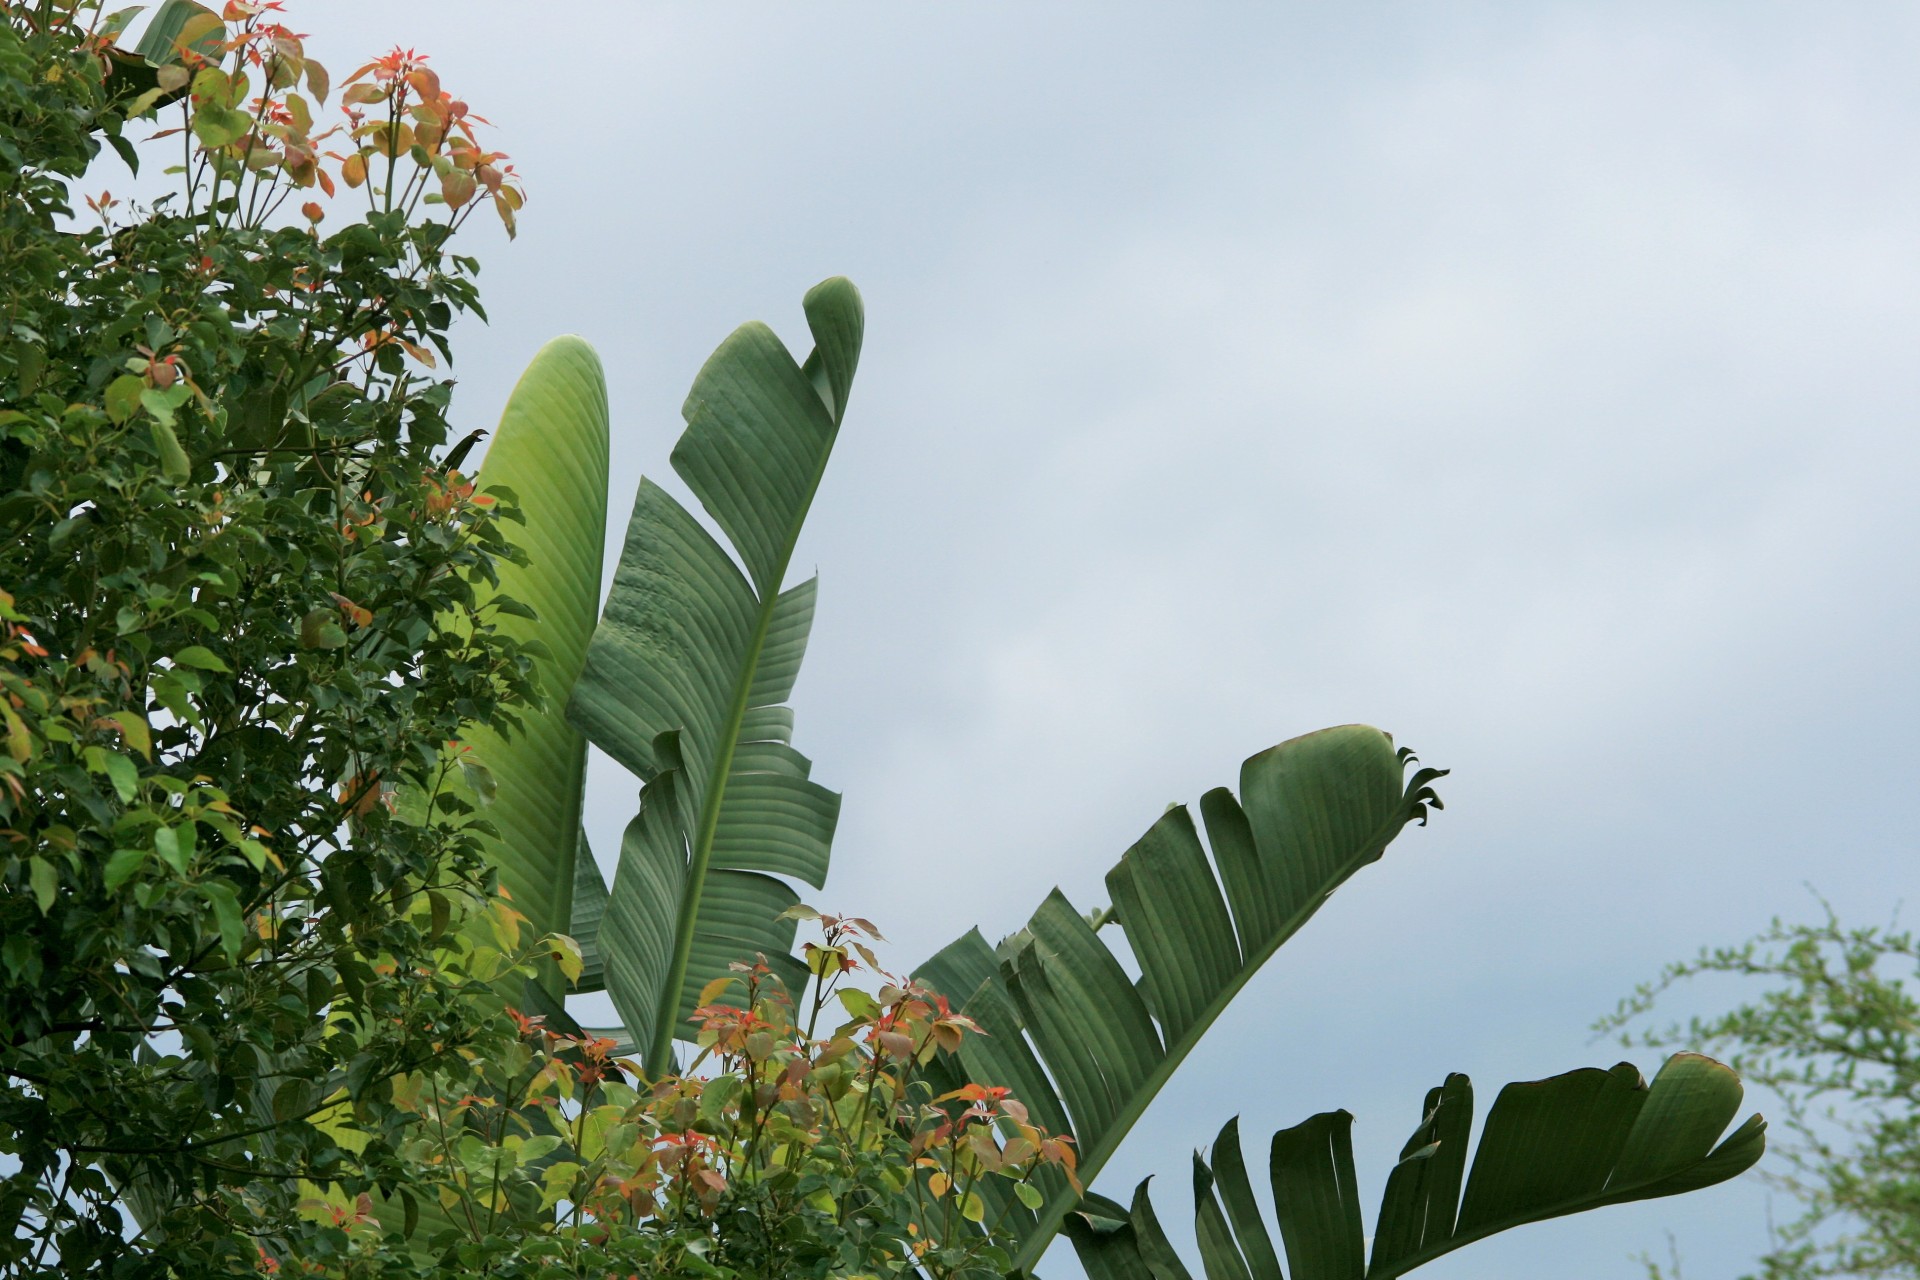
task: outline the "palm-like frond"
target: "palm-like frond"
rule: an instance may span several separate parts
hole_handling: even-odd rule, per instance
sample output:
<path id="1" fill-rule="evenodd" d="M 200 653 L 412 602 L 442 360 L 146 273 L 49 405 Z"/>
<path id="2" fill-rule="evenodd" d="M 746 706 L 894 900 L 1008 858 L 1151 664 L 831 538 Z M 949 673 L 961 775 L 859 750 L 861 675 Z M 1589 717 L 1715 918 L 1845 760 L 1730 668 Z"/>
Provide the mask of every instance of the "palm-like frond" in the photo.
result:
<path id="1" fill-rule="evenodd" d="M 1239 799 L 1223 787 L 1205 794 L 1200 806 L 1211 857 L 1186 807 L 1170 808 L 1106 876 L 1115 917 L 1144 975 L 1136 986 L 1090 922 L 1056 890 L 998 957 L 973 930 L 916 970 L 916 976 L 954 1001 L 989 1034 L 966 1039 L 959 1066 L 974 1080 L 1011 1087 L 1039 1124 L 1077 1140 L 1082 1178 L 1094 1178 L 1168 1077 L 1243 985 L 1355 870 L 1376 859 L 1404 826 L 1438 804 L 1429 784 L 1440 772 L 1424 768 L 1406 777 L 1408 754 L 1371 726 L 1343 726 L 1296 738 L 1254 756 L 1243 764 Z M 1063 1178 L 1048 1177 L 1042 1207 L 1033 1212 L 1005 1199 L 995 1208 L 1022 1238 L 1016 1267 L 1030 1270 L 1079 1198 Z"/>
<path id="2" fill-rule="evenodd" d="M 1473 1099 L 1469 1079 L 1456 1073 L 1427 1094 L 1422 1118 L 1388 1179 L 1368 1258 L 1350 1142 L 1351 1114 L 1326 1112 L 1273 1136 L 1269 1171 L 1286 1265 L 1295 1280 L 1390 1280 L 1471 1242 L 1512 1227 L 1613 1204 L 1678 1194 L 1723 1182 L 1752 1166 L 1764 1151 L 1764 1121 L 1756 1114 L 1722 1139 L 1741 1104 L 1742 1086 L 1732 1069 L 1695 1053 L 1672 1056 L 1649 1086 L 1631 1064 L 1579 1070 L 1544 1080 L 1506 1085 L 1488 1115 L 1468 1171 Z M 1284 1280 L 1281 1265 L 1258 1207 L 1242 1156 L 1236 1119 L 1223 1128 L 1209 1160 L 1194 1155 L 1196 1234 L 1206 1280 Z M 1095 1196 L 1065 1224 L 1091 1280 L 1173 1280 L 1190 1275 L 1161 1230 L 1143 1181 L 1129 1209 Z"/>
<path id="3" fill-rule="evenodd" d="M 642 480 L 611 592 L 571 700 L 572 722 L 644 782 L 640 813 L 628 827 L 597 939 L 609 993 L 653 1074 L 666 1069 L 694 995 L 731 963 L 767 953 L 797 990 L 804 976 L 790 956 L 794 925 L 778 918 L 798 897 L 782 876 L 817 886 L 824 881 L 840 797 L 809 780 L 810 762 L 790 745 L 792 717 L 787 701 L 804 653 L 816 595 L 813 579 L 782 590 L 793 548 L 836 439 L 858 357 L 864 317 L 858 291 L 836 278 L 809 291 L 804 307 L 817 347 L 802 366 L 764 324 L 746 324 L 727 339 L 702 368 L 683 410 L 687 427 L 672 455 L 673 466 L 732 544 L 731 553 L 662 488 Z"/>

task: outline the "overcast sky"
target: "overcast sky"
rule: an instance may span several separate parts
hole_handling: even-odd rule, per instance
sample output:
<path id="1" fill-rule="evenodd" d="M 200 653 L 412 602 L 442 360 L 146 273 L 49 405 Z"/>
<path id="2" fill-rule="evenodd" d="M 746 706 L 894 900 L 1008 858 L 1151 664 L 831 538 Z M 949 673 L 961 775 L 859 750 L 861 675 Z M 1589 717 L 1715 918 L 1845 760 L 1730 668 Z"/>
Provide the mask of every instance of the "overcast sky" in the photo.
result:
<path id="1" fill-rule="evenodd" d="M 1919 709 L 1914 412 L 1920 331 L 1920 11 L 1907 4 L 692 4 L 306 3 L 291 16 L 338 74 L 395 41 L 427 50 L 450 88 L 495 122 L 530 191 L 518 242 L 476 234 L 491 322 L 456 329 L 459 425 L 489 425 L 518 371 L 545 337 L 574 331 L 602 351 L 614 399 L 614 538 L 642 472 L 665 481 L 683 393 L 706 353 L 739 321 L 767 319 L 804 355 L 800 295 L 825 275 L 848 274 L 866 294 L 869 336 L 845 429 L 796 563 L 823 578 L 795 740 L 846 799 L 825 906 L 876 917 L 906 966 L 976 921 L 992 939 L 1015 928 L 1056 883 L 1084 908 L 1104 902 L 1100 876 L 1166 804 L 1233 780 L 1245 755 L 1325 724 L 1370 721 L 1452 773 L 1434 826 L 1406 833 L 1264 970 L 1149 1113 L 1100 1185 L 1118 1198 L 1155 1172 L 1163 1220 L 1188 1229 L 1187 1153 L 1237 1112 L 1253 1142 L 1320 1109 L 1354 1110 L 1368 1217 L 1427 1087 L 1462 1069 L 1482 1088 L 1618 1059 L 1587 1027 L 1663 962 L 1817 910 L 1810 884 L 1856 923 L 1885 921 L 1913 883 L 1911 726 Z M 1750 1182 L 1519 1230 L 1427 1268 L 1432 1280 L 1632 1277 L 1673 1231 L 1691 1278 L 1732 1276 L 1766 1245 L 1767 1193 Z M 601 760 L 588 806 L 593 838 L 609 867 L 635 785 Z M 1046 1274 L 1078 1273 L 1063 1247 Z"/>

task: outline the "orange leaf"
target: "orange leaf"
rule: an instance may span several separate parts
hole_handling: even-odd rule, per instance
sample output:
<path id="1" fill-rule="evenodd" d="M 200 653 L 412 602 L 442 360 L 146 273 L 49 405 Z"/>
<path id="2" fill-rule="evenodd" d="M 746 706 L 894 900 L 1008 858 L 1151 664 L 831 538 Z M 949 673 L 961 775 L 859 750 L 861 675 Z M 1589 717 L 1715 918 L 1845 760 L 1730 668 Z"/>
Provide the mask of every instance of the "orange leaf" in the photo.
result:
<path id="1" fill-rule="evenodd" d="M 436 101 L 441 97 L 441 90 L 439 78 L 432 69 L 424 67 L 416 67 L 408 73 L 407 80 L 423 98 Z"/>
<path id="2" fill-rule="evenodd" d="M 358 774 L 342 787 L 338 801 L 344 806 L 348 806 L 352 815 L 361 816 L 371 811 L 381 796 L 378 772 Z"/>
<path id="3" fill-rule="evenodd" d="M 477 189 L 477 184 L 471 174 L 457 168 L 451 168 L 442 176 L 441 185 L 442 196 L 449 208 L 457 209 L 465 205 L 473 196 Z"/>

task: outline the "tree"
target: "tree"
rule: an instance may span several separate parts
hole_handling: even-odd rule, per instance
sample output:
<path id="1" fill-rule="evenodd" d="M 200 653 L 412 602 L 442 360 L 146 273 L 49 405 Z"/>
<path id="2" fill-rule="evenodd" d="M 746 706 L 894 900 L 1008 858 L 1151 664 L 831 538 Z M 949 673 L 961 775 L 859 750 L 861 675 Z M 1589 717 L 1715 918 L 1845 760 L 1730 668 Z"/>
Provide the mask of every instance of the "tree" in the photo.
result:
<path id="1" fill-rule="evenodd" d="M 446 420 L 451 384 L 432 372 L 455 311 L 476 308 L 472 263 L 447 245 L 475 208 L 517 208 L 515 183 L 421 60 L 396 54 L 353 75 L 338 129 L 316 122 L 329 77 L 263 4 L 229 5 L 232 22 L 175 0 L 155 15 L 138 59 L 112 43 L 132 12 L 46 0 L 8 5 L 0 42 L 0 684 L 6 741 L 0 782 L 0 1270 L 17 1275 L 251 1273 L 262 1253 L 325 1252 L 328 1227 L 300 1215 L 304 1179 L 366 1194 L 392 1173 L 398 1113 L 384 1106 L 394 1077 L 464 1049 L 513 1042 L 515 1029 L 488 985 L 525 959 L 460 941 L 462 921 L 490 911 L 484 826 L 445 787 L 459 766 L 441 747 L 476 720 L 508 728 L 536 694 L 530 656 L 496 627 L 510 600 L 482 597 L 510 549 L 500 507 L 459 475 Z M 172 105 L 182 190 L 147 210 L 89 196 L 89 223 L 69 230 L 69 193 L 105 140 L 137 165 L 125 128 Z M 361 1129 L 351 1142 L 315 1121 L 343 1100 Z M 405 791 L 432 802 L 409 815 L 393 803 Z M 328 205 L 337 180 L 360 191 Z M 299 219 L 274 214 L 306 196 Z"/>
<path id="2" fill-rule="evenodd" d="M 1780 1228 L 1757 1273 L 1766 1280 L 1802 1280 L 1830 1276 L 1892 1277 L 1920 1275 L 1920 1004 L 1907 981 L 1920 969 L 1920 940 L 1905 930 L 1846 927 L 1829 908 L 1817 923 L 1788 923 L 1776 918 L 1766 930 L 1737 946 L 1705 949 L 1693 959 L 1671 965 L 1596 1027 L 1615 1032 L 1643 1022 L 1669 990 L 1715 974 L 1766 984 L 1758 995 L 1723 1012 L 1622 1036 L 1624 1043 L 1657 1046 L 1686 1043 L 1715 1048 L 1750 1079 L 1781 1099 L 1792 1140 L 1764 1179 L 1801 1202 L 1802 1215 Z"/>

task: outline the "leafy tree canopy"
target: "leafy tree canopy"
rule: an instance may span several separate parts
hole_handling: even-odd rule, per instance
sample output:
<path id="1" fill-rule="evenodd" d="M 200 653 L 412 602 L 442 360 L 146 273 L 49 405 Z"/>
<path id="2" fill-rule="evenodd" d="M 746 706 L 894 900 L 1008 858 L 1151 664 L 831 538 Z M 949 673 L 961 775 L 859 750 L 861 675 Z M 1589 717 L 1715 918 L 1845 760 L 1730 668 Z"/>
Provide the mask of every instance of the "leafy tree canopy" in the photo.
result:
<path id="1" fill-rule="evenodd" d="M 395 1172 L 393 1078 L 513 1031 L 484 985 L 518 962 L 508 949 L 455 940 L 462 919 L 485 908 L 492 878 L 468 804 L 445 794 L 463 724 L 510 724 L 535 695 L 530 655 L 494 627 L 511 602 L 483 599 L 507 546 L 500 504 L 461 478 L 449 439 L 445 332 L 458 310 L 477 310 L 472 263 L 447 247 L 489 183 L 504 217 L 519 196 L 418 59 L 389 57 L 357 73 L 333 138 L 314 118 L 332 91 L 326 72 L 260 4 L 229 6 L 230 23 L 188 4 L 161 8 L 140 61 L 114 48 L 120 22 L 88 4 L 10 3 L 0 42 L 0 729 L 0 1271 L 210 1274 L 255 1267 L 261 1251 L 325 1253 L 324 1226 L 299 1215 L 303 1179 L 365 1193 Z M 146 209 L 69 193 L 104 144 L 139 162 L 125 138 L 135 119 L 180 113 L 148 158 L 178 156 L 180 191 Z M 314 1120 L 342 1096 L 360 1133 L 350 1143 Z M 350 153 L 337 182 L 322 149 Z"/>
<path id="2" fill-rule="evenodd" d="M 1802 1214 L 1779 1228 L 1755 1275 L 1766 1280 L 1805 1280 L 1833 1276 L 1888 1277 L 1920 1275 L 1920 1002 L 1911 983 L 1920 970 L 1920 937 L 1896 928 L 1847 927 L 1829 910 L 1815 923 L 1772 922 L 1766 930 L 1739 945 L 1707 949 L 1643 986 L 1598 1026 L 1607 1032 L 1642 1024 L 1671 989 L 1704 978 L 1740 978 L 1759 993 L 1721 1013 L 1628 1033 L 1625 1042 L 1652 1045 L 1690 1044 L 1719 1050 L 1749 1080 L 1780 1097 L 1790 1139 L 1762 1177 L 1800 1202 Z"/>

